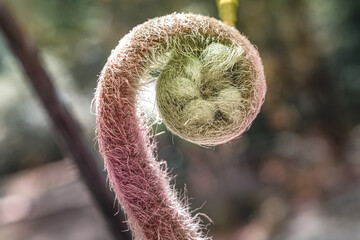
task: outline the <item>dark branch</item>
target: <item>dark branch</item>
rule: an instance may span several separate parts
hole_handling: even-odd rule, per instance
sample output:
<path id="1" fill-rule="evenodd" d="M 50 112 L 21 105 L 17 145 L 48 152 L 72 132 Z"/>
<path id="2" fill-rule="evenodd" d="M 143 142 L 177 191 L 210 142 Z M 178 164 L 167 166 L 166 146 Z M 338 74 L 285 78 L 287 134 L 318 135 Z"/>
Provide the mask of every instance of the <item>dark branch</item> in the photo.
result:
<path id="1" fill-rule="evenodd" d="M 114 196 L 106 187 L 105 180 L 96 164 L 96 160 L 93 153 L 88 146 L 88 144 L 83 136 L 82 131 L 79 125 L 71 115 L 67 109 L 64 103 L 59 97 L 51 81 L 49 76 L 42 66 L 38 55 L 38 51 L 35 45 L 23 31 L 7 8 L 2 0 L 0 0 L 0 26 L 8 43 L 14 54 L 21 63 L 27 75 L 49 116 L 52 122 L 53 126 L 61 141 L 62 148 L 66 149 L 66 153 L 71 155 L 92 195 L 94 199 L 106 220 L 116 240 L 126 240 L 131 239 L 131 235 L 129 231 L 124 231 L 128 228 L 125 222 L 124 214 L 121 212 L 115 215 L 116 211 L 113 206 Z"/>

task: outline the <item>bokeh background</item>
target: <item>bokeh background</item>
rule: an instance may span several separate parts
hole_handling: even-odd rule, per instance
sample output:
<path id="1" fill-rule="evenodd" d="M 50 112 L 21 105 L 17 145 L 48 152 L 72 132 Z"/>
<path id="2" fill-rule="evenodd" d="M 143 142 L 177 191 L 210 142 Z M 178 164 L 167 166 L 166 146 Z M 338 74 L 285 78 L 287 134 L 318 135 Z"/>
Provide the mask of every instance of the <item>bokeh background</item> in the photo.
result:
<path id="1" fill-rule="evenodd" d="M 268 87 L 266 99 L 261 112 L 248 132 L 227 144 L 208 149 L 185 142 L 169 133 L 161 124 L 156 131 L 166 131 L 157 137 L 159 158 L 167 161 L 172 174 L 177 177 L 174 183 L 179 191 L 184 192 L 184 184 L 193 209 L 201 207 L 197 212 L 205 213 L 213 220 L 214 224 L 203 218 L 215 240 L 360 240 L 360 4 L 360 0 L 270 0 L 266 1 L 240 0 L 237 26 L 258 48 L 264 64 Z M 65 240 L 108 240 L 112 238 L 71 160 L 62 153 L 50 122 L 20 65 L 9 49 L 0 31 L 0 239 L 13 240 Z M 43 63 L 50 74 L 61 97 L 81 124 L 92 148 L 97 149 L 94 130 L 95 118 L 90 109 L 97 78 L 111 50 L 130 29 L 150 18 L 175 12 L 191 12 L 216 17 L 217 13 L 215 1 L 203 0 L 75 0 L 12 0 L 7 2 L 14 15 L 38 46 Z"/>

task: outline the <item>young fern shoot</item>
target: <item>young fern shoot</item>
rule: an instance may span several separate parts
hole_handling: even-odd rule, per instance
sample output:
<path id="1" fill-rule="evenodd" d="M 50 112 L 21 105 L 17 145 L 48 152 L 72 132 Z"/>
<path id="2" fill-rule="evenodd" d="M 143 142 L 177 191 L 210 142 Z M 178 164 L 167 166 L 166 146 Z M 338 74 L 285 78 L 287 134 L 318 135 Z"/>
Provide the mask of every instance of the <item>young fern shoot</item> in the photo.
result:
<path id="1" fill-rule="evenodd" d="M 259 111 L 264 99 L 266 88 L 263 66 L 257 51 L 246 38 L 235 29 L 213 18 L 192 14 L 173 14 L 152 19 L 136 27 L 120 41 L 118 46 L 112 52 L 100 76 L 95 96 L 97 123 L 97 134 L 100 151 L 104 159 L 110 182 L 119 202 L 127 214 L 129 226 L 133 231 L 135 239 L 148 240 L 198 240 L 209 239 L 203 232 L 203 227 L 199 218 L 191 216 L 189 209 L 179 200 L 176 192 L 169 184 L 170 179 L 162 165 L 154 156 L 155 148 L 146 116 L 138 108 L 140 90 L 147 84 L 156 81 L 156 107 L 162 120 L 170 131 L 184 139 L 200 145 L 214 145 L 224 143 L 238 136 L 247 130 Z"/>

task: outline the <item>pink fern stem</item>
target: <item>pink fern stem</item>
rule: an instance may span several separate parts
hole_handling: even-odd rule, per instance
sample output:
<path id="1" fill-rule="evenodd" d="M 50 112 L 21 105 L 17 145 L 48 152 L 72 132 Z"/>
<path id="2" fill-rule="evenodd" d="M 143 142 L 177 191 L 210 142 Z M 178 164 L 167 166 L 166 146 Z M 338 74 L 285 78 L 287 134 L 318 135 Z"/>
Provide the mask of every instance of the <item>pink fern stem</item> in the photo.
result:
<path id="1" fill-rule="evenodd" d="M 197 240 L 208 239 L 203 233 L 199 218 L 192 217 L 187 207 L 179 201 L 176 193 L 169 184 L 169 178 L 164 168 L 154 155 L 155 147 L 150 139 L 149 128 L 137 114 L 136 104 L 138 91 L 141 84 L 140 76 L 148 64 L 148 60 L 153 53 L 159 49 L 165 47 L 169 39 L 182 35 L 190 34 L 214 35 L 237 44 L 241 43 L 244 48 L 249 50 L 249 61 L 257 61 L 258 55 L 249 42 L 234 29 L 215 19 L 191 14 L 172 14 L 167 16 L 150 20 L 143 24 L 136 27 L 122 39 L 109 58 L 101 73 L 96 93 L 97 134 L 100 151 L 104 159 L 110 182 L 120 204 L 127 214 L 129 226 L 133 231 L 136 239 L 161 240 Z M 248 126 L 259 110 L 261 103 L 253 106 L 246 126 Z M 261 89 L 258 94 L 258 102 L 262 102 L 265 91 L 265 86 L 258 82 Z M 262 75 L 262 65 L 255 69 L 258 75 Z"/>

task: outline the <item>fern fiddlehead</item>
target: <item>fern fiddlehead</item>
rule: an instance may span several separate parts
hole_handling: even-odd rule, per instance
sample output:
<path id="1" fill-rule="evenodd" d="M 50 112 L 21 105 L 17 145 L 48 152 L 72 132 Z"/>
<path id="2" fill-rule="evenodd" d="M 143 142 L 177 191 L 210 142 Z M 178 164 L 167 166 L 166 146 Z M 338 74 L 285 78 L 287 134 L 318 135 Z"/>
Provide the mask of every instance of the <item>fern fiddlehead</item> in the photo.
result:
<path id="1" fill-rule="evenodd" d="M 129 226 L 134 230 L 135 239 L 190 240 L 208 239 L 203 233 L 200 219 L 191 216 L 188 207 L 179 201 L 176 192 L 170 187 L 168 175 L 154 155 L 155 146 L 152 142 L 147 121 L 137 108 L 138 94 L 142 86 L 156 80 L 156 103 L 160 116 L 171 131 L 182 138 L 201 145 L 214 145 L 226 142 L 238 136 L 248 128 L 258 113 L 264 99 L 266 87 L 262 63 L 257 51 L 246 38 L 235 29 L 215 19 L 193 14 L 172 14 L 163 17 L 152 19 L 136 27 L 122 39 L 110 56 L 100 76 L 95 96 L 97 123 L 97 134 L 100 151 L 104 159 L 110 183 L 121 205 L 127 214 Z"/>

